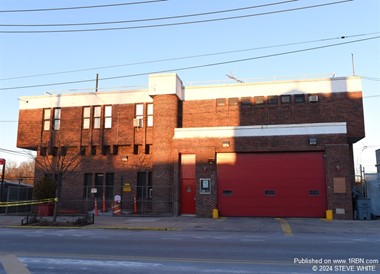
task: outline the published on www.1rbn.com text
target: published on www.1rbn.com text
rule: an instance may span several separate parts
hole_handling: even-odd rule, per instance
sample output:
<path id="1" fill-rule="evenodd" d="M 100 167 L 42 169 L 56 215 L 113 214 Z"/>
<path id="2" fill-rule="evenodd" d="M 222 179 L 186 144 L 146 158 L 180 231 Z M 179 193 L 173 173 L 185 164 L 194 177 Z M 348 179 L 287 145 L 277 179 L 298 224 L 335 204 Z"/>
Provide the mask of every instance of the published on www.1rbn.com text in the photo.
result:
<path id="1" fill-rule="evenodd" d="M 294 264 L 303 265 L 310 265 L 312 271 L 317 272 L 354 272 L 352 273 L 359 272 L 376 272 L 379 267 L 379 259 L 371 258 L 343 258 L 339 259 L 319 258 L 294 258 L 293 261 Z"/>

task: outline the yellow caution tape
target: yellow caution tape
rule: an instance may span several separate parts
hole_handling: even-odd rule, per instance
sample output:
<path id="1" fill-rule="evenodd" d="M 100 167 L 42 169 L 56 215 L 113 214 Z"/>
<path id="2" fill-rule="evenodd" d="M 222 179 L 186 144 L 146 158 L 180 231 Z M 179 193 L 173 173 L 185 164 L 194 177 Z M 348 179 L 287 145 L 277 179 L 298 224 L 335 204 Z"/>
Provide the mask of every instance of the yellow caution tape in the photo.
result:
<path id="1" fill-rule="evenodd" d="M 51 202 L 58 202 L 58 198 L 48 198 L 50 199 L 32 200 L 21 201 L 7 202 L 0 202 L 0 207 L 7 207 L 20 206 L 33 205 L 46 203 Z"/>

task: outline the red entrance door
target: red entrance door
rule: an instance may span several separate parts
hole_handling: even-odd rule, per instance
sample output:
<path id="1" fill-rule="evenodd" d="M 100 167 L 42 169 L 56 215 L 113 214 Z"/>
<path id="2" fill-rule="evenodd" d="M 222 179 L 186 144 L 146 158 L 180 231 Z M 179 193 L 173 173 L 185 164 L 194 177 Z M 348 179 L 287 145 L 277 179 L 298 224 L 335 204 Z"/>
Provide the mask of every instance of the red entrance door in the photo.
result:
<path id="1" fill-rule="evenodd" d="M 195 154 L 182 154 L 181 157 L 181 214 L 195 214 L 196 212 L 195 200 L 196 190 L 196 180 L 195 163 L 196 161 Z"/>
<path id="2" fill-rule="evenodd" d="M 182 208 L 181 213 L 184 214 L 195 214 L 195 179 L 182 179 Z"/>

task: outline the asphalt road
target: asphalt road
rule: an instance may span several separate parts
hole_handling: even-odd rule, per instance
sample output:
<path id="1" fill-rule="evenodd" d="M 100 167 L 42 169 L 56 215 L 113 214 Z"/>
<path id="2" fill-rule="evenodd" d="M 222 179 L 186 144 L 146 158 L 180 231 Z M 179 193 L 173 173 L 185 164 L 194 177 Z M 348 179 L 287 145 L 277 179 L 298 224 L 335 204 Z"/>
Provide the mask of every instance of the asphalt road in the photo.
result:
<path id="1" fill-rule="evenodd" d="M 1 263 L 0 274 L 59 273 L 120 273 L 259 273 L 310 273 L 323 272 L 380 273 L 380 238 L 372 234 L 294 234 L 290 236 L 283 233 L 271 232 L 266 233 L 236 232 L 169 231 L 142 231 L 83 229 L 16 229 L 2 228 L 0 232 L 0 257 Z"/>

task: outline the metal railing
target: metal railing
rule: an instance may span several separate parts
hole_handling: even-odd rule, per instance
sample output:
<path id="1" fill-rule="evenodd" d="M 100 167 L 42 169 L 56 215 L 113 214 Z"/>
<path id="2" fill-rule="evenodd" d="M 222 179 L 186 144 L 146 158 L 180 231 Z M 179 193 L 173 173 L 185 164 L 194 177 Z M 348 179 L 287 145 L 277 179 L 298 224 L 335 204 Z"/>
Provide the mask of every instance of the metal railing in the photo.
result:
<path id="1" fill-rule="evenodd" d="M 130 192 L 125 192 L 119 187 L 103 187 L 95 193 L 91 193 L 92 187 L 78 187 L 72 188 L 64 187 L 62 191 L 63 195 L 60 201 L 60 214 L 68 214 L 94 212 L 96 211 L 100 214 L 113 214 L 113 208 L 112 206 L 115 202 L 115 196 L 120 196 L 121 214 L 128 214 L 144 215 L 155 214 L 173 214 L 173 202 L 174 198 L 172 186 L 156 186 L 152 187 L 133 187 Z"/>

